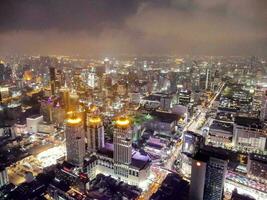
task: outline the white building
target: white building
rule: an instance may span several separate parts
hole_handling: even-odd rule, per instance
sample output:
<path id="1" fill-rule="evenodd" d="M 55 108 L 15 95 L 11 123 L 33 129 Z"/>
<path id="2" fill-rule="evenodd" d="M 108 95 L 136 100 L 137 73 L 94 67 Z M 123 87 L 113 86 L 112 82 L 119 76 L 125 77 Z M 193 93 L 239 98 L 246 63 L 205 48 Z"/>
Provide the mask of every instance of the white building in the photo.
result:
<path id="1" fill-rule="evenodd" d="M 233 123 L 225 122 L 226 121 L 213 120 L 209 128 L 208 138 L 209 142 L 213 143 L 214 144 L 221 145 L 232 144 L 233 132 Z"/>
<path id="2" fill-rule="evenodd" d="M 38 129 L 38 124 L 41 122 L 43 122 L 43 116 L 41 115 L 36 115 L 26 118 L 26 120 L 27 128 L 28 132 L 35 133 L 37 133 Z"/>
<path id="3" fill-rule="evenodd" d="M 235 120 L 233 135 L 234 135 L 233 142 L 235 147 L 240 148 L 243 150 L 257 151 L 255 150 L 265 151 L 266 149 L 266 144 L 267 134 L 263 127 L 263 126 L 259 119 L 255 118 L 243 117 L 236 117 Z"/>

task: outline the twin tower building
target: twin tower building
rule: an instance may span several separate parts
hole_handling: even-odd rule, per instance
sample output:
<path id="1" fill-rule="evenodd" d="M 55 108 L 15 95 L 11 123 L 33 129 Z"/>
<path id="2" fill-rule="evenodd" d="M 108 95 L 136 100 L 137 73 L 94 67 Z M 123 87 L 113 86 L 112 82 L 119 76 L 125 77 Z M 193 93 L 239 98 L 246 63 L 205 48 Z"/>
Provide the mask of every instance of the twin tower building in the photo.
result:
<path id="1" fill-rule="evenodd" d="M 99 149 L 103 148 L 105 144 L 104 141 L 104 128 L 102 120 L 97 113 L 94 106 L 91 111 L 87 113 L 86 120 L 86 130 L 84 127 L 84 123 L 80 115 L 72 112 L 69 113 L 70 116 L 66 119 L 66 124 L 65 135 L 66 141 L 67 161 L 72 164 L 79 167 L 83 166 L 85 156 L 87 152 L 95 152 Z M 87 147 L 85 146 L 87 142 Z"/>
<path id="2" fill-rule="evenodd" d="M 103 121 L 96 112 L 87 113 L 86 122 L 86 131 L 85 131 L 82 118 L 76 115 L 72 115 L 66 119 L 66 129 L 65 131 L 66 141 L 67 161 L 72 164 L 78 167 L 82 167 L 88 174 L 90 178 L 94 178 L 99 173 L 114 176 L 130 184 L 138 185 L 149 176 L 151 161 L 148 155 L 143 155 L 139 152 L 132 149 L 132 127 L 129 119 L 125 116 L 117 118 L 114 123 L 113 143 L 105 143 Z"/>

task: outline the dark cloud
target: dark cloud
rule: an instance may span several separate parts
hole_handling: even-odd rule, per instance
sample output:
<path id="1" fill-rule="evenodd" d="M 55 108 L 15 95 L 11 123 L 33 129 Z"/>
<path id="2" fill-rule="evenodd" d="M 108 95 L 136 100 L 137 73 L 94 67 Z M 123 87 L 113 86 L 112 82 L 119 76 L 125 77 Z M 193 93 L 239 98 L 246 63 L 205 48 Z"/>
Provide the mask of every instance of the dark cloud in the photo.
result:
<path id="1" fill-rule="evenodd" d="M 267 49 L 267 0 L 262 0 L 0 0 L 0 45 L 0 53 L 6 53 L 75 54 L 81 54 L 85 55 L 92 54 L 165 54 L 169 53 L 188 54 L 231 54 L 235 55 L 242 54 L 265 54 Z"/>
<path id="2" fill-rule="evenodd" d="M 44 30 L 48 29 L 67 30 L 89 30 L 92 32 L 106 26 L 116 26 L 121 24 L 124 20 L 124 18 L 135 13 L 138 7 L 138 1 L 132 0 L 1 0 L 0 13 L 0 23 L 1 31 L 18 30 Z"/>

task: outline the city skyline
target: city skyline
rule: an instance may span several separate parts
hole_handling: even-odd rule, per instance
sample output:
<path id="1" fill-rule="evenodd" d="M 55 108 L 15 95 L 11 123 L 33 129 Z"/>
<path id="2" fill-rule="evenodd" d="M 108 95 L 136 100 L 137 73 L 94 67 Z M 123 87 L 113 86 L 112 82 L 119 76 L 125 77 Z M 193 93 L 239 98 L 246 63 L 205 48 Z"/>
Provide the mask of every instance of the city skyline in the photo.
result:
<path id="1" fill-rule="evenodd" d="M 218 200 L 267 200 L 267 0 L 24 0 L 0 0 L 0 200 L 7 200 Z"/>

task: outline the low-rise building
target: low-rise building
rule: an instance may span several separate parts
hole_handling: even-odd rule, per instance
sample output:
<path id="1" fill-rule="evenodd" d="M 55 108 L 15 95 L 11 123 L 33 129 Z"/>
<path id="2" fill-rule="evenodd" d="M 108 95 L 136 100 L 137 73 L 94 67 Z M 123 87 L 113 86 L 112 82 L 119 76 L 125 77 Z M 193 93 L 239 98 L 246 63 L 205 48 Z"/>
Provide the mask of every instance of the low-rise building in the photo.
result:
<path id="1" fill-rule="evenodd" d="M 139 186 L 142 182 L 146 181 L 150 173 L 151 158 L 147 155 L 143 155 L 139 152 L 132 150 L 131 162 L 128 166 L 126 176 L 125 174 L 115 173 L 115 163 L 113 157 L 114 149 L 114 145 L 109 143 L 106 143 L 104 148 L 101 149 L 89 157 L 91 158 L 85 158 L 85 170 L 88 174 L 90 178 L 90 179 L 94 179 L 98 174 L 103 174 L 108 176 L 110 175 L 113 177 L 118 178 L 123 181 L 131 185 L 135 185 Z"/>
<path id="2" fill-rule="evenodd" d="M 175 132 L 175 130 L 177 123 L 180 118 L 180 116 L 176 114 L 172 113 L 155 111 L 150 113 L 153 118 L 150 120 L 144 123 L 145 128 L 149 130 L 152 130 L 156 132 L 161 132 L 169 134 L 171 134 Z"/>
<path id="3" fill-rule="evenodd" d="M 208 138 L 210 143 L 211 142 L 212 143 L 221 145 L 230 144 L 232 143 L 233 133 L 233 124 L 231 123 L 217 120 L 213 120 L 209 128 Z"/>
<path id="4" fill-rule="evenodd" d="M 235 147 L 243 150 L 246 151 L 246 150 L 251 151 L 265 151 L 266 149 L 266 143 L 267 135 L 265 130 L 264 129 L 262 122 L 257 118 L 243 117 L 239 116 L 235 118 L 235 120 L 233 132 L 233 142 Z"/>

